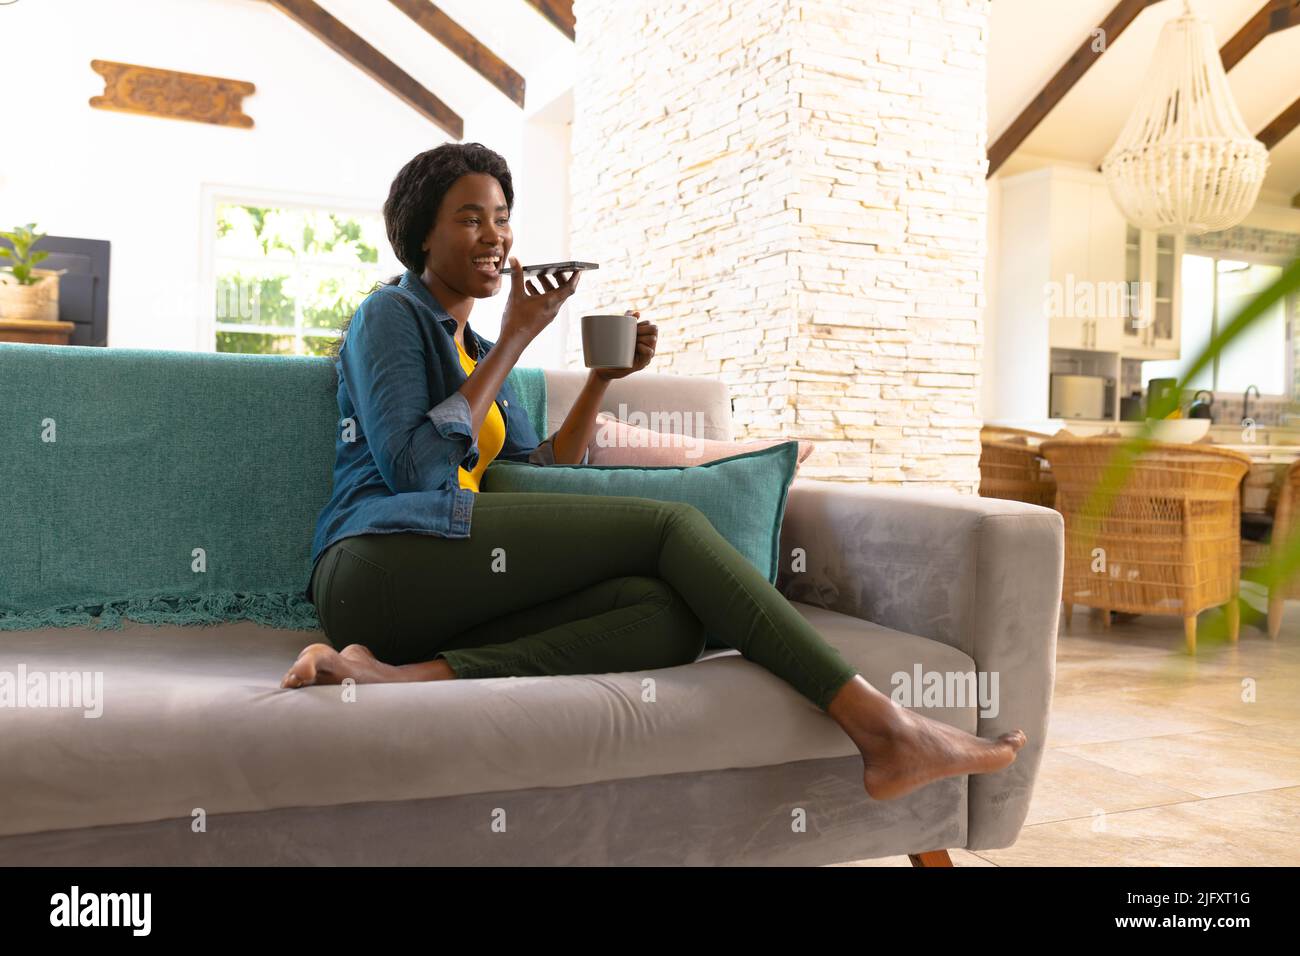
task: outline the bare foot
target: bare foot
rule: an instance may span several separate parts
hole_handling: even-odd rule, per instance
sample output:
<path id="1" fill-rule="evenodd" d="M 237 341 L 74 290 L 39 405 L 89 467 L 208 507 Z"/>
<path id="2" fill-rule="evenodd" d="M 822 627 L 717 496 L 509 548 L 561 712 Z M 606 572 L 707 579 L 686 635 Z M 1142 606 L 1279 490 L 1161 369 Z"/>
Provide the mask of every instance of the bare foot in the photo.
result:
<path id="1" fill-rule="evenodd" d="M 1026 742 L 1024 733 L 1018 730 L 990 739 L 975 736 L 908 710 L 877 691 L 861 677 L 857 677 L 837 695 L 828 711 L 854 740 L 864 759 L 864 784 L 867 794 L 877 800 L 895 799 L 940 779 L 951 776 L 995 772 L 1010 765 Z"/>
<path id="2" fill-rule="evenodd" d="M 295 688 L 317 684 L 340 684 L 349 677 L 357 683 L 385 683 L 451 679 L 455 676 L 444 660 L 438 660 L 410 665 L 389 665 L 377 660 L 369 649 L 359 644 L 346 645 L 340 652 L 324 642 L 305 647 L 282 680 L 281 688 Z"/>

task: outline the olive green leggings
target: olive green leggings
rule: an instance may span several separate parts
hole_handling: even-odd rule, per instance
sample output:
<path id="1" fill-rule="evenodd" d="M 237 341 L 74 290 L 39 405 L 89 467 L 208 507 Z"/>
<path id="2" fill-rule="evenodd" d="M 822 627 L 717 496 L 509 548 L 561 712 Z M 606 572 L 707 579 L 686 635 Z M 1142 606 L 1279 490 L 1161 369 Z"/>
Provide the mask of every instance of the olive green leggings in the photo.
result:
<path id="1" fill-rule="evenodd" d="M 474 501 L 470 537 L 454 539 L 409 532 L 352 536 L 333 543 L 322 556 L 312 577 L 312 595 L 327 637 L 337 649 L 355 642 L 369 647 L 378 659 L 394 665 L 444 658 L 458 678 L 605 673 L 654 669 L 689 664 L 701 656 L 708 632 L 784 680 L 823 710 L 855 671 L 695 506 L 639 498 L 540 493 L 480 493 Z"/>

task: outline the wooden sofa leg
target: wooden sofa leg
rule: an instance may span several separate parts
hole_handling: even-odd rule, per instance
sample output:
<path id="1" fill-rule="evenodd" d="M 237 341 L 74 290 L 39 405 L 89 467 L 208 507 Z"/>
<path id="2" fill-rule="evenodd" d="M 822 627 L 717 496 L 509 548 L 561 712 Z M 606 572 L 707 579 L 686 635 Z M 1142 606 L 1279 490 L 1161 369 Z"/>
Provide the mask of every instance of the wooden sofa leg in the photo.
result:
<path id="1" fill-rule="evenodd" d="M 937 850 L 916 854 L 908 854 L 913 867 L 954 867 L 947 850 Z"/>
<path id="2" fill-rule="evenodd" d="M 1225 607 L 1227 618 L 1228 636 L 1230 642 L 1237 643 L 1239 639 L 1240 629 L 1240 606 L 1235 595 Z"/>
<path id="3" fill-rule="evenodd" d="M 1267 631 L 1270 639 L 1277 639 L 1280 633 L 1285 605 L 1285 600 L 1281 597 L 1275 597 L 1270 593 L 1268 604 Z"/>
<path id="4" fill-rule="evenodd" d="M 1064 617 L 1064 627 L 1067 632 L 1070 630 L 1072 621 L 1073 609 L 1073 605 L 1070 603 L 1063 603 Z"/>
<path id="5" fill-rule="evenodd" d="M 1193 656 L 1196 652 L 1196 642 L 1197 618 L 1194 614 L 1184 618 L 1185 639 L 1187 652 Z"/>

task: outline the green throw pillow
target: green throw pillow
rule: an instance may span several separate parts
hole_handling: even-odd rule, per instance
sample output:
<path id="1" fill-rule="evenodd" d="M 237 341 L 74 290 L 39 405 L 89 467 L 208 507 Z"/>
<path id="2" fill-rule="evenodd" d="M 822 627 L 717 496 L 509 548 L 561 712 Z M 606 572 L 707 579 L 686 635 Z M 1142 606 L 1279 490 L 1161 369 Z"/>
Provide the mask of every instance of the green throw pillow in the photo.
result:
<path id="1" fill-rule="evenodd" d="M 780 532 L 788 491 L 797 467 L 798 443 L 792 440 L 766 448 L 693 466 L 540 465 L 494 460 L 482 475 L 481 492 L 531 492 L 643 497 L 653 500 L 687 502 L 700 510 L 720 533 L 774 585 L 779 567 Z M 728 647 L 726 643 L 709 633 L 707 647 Z"/>

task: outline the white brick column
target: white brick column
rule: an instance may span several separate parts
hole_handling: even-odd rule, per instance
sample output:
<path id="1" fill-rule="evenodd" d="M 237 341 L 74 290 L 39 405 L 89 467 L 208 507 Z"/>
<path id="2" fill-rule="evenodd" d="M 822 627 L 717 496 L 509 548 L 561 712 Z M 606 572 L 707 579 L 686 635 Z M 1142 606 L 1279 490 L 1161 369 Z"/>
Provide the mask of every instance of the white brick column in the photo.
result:
<path id="1" fill-rule="evenodd" d="M 729 383 L 740 437 L 803 437 L 817 442 L 818 451 L 800 470 L 807 477 L 945 486 L 972 492 L 978 487 L 978 404 L 985 251 L 985 64 L 989 0 L 576 0 L 578 73 L 574 101 L 571 244 L 575 257 L 600 261 L 571 303 L 570 365 L 582 365 L 578 315 L 638 307 L 661 328 L 655 371 L 718 377 Z"/>

